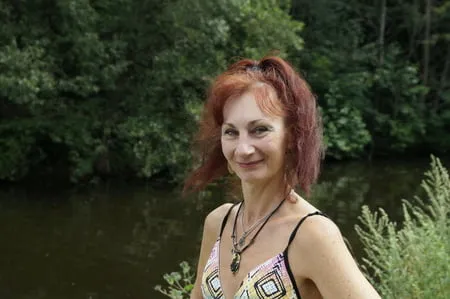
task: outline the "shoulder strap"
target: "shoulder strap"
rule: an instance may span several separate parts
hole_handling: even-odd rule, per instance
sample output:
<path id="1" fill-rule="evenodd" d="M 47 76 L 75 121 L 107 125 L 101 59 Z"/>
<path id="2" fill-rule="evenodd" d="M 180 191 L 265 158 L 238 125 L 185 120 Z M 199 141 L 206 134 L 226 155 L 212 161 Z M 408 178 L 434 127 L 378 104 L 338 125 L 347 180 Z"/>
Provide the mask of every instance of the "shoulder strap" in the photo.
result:
<path id="1" fill-rule="evenodd" d="M 233 208 L 238 204 L 240 203 L 238 202 L 239 203 L 234 203 L 229 209 L 224 218 L 222 222 L 220 231 L 219 238 L 221 237 L 226 224 L 228 218 Z"/>
<path id="2" fill-rule="evenodd" d="M 290 236 L 287 247 L 285 248 L 287 249 L 295 237 L 296 234 L 299 228 L 304 221 L 309 217 L 316 215 L 320 215 L 326 217 L 327 217 L 325 214 L 319 211 L 317 211 L 308 214 L 301 218 L 297 225 L 295 227 L 293 231 Z"/>

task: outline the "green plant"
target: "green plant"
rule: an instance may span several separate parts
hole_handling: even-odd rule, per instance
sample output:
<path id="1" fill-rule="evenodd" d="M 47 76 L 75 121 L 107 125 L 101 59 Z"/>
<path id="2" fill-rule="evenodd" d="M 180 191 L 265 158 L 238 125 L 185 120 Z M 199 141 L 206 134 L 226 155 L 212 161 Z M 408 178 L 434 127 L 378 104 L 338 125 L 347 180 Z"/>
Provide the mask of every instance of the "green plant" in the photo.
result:
<path id="1" fill-rule="evenodd" d="M 363 151 L 365 146 L 370 142 L 372 138 L 368 129 L 367 129 L 361 112 L 352 102 L 360 101 L 366 85 L 366 74 L 362 73 L 356 74 L 348 74 L 339 80 L 332 81 L 328 90 L 324 97 L 323 106 L 321 109 L 323 117 L 324 129 L 324 141 L 327 148 L 327 155 L 336 159 L 342 159 L 348 157 L 358 157 Z"/>
<path id="2" fill-rule="evenodd" d="M 363 227 L 356 226 L 356 230 L 364 246 L 367 257 L 363 259 L 363 268 L 383 298 L 393 298 L 400 299 L 405 298 L 440 299 L 449 298 L 450 292 L 450 228 L 449 216 L 450 212 L 450 181 L 448 172 L 437 158 L 432 157 L 431 170 L 425 173 L 425 178 L 421 184 L 427 196 L 427 202 L 416 197 L 414 202 L 403 201 L 403 208 L 404 220 L 402 228 L 398 228 L 395 222 L 391 221 L 385 211 L 381 209 L 377 212 L 371 212 L 367 206 L 363 206 L 361 219 Z"/>
<path id="3" fill-rule="evenodd" d="M 181 270 L 181 274 L 180 272 L 173 272 L 169 274 L 164 274 L 163 278 L 169 285 L 167 289 L 165 289 L 160 285 L 155 286 L 155 290 L 163 294 L 168 297 L 175 299 L 180 299 L 189 298 L 190 293 L 193 287 L 193 283 L 194 273 L 192 273 L 191 268 L 187 262 L 185 261 L 180 263 Z"/>
<path id="4" fill-rule="evenodd" d="M 64 172 L 74 182 L 88 182 L 97 177 L 163 177 L 167 180 L 182 180 L 184 171 L 191 163 L 188 148 L 200 114 L 206 89 L 211 79 L 221 72 L 240 55 L 257 59 L 274 49 L 280 50 L 280 55 L 288 56 L 301 50 L 304 42 L 300 35 L 304 23 L 292 19 L 289 14 L 289 1 L 257 0 L 213 1 L 206 0 L 142 1 L 123 0 L 114 2 L 108 1 L 65 0 L 53 1 L 36 0 L 17 3 L 0 1 L 0 18 L 2 22 L 0 33 L 0 150 L 0 180 L 18 181 L 28 176 Z"/>

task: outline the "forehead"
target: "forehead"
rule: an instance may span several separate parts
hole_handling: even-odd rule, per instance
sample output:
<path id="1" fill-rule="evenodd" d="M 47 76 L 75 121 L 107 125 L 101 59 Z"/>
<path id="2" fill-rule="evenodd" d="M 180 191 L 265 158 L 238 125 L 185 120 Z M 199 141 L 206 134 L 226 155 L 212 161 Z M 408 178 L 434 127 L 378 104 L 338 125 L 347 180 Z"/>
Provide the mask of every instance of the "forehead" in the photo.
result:
<path id="1" fill-rule="evenodd" d="M 284 115 L 281 103 L 280 103 L 274 90 L 266 84 L 258 83 L 253 86 L 247 91 L 241 95 L 228 100 L 225 104 L 223 110 L 224 122 L 244 121 L 246 120 L 251 121 L 255 119 L 267 119 L 274 120 L 279 118 L 282 119 Z"/>

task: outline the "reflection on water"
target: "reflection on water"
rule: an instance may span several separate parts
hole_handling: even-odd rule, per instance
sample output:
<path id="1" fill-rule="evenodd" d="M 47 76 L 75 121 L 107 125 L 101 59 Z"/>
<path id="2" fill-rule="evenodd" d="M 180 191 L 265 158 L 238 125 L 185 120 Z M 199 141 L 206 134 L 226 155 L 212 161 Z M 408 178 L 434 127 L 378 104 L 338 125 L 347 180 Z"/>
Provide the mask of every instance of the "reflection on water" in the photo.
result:
<path id="1" fill-rule="evenodd" d="M 380 208 L 385 209 L 393 220 L 401 220 L 401 200 L 420 194 L 420 183 L 423 173 L 429 166 L 427 160 L 408 162 L 389 162 L 368 164 L 351 162 L 344 164 L 330 165 L 323 173 L 319 183 L 315 188 L 312 197 L 311 201 L 338 224 L 344 236 L 349 240 L 352 250 L 357 257 L 362 256 L 361 246 L 354 228 L 358 221 L 362 205 L 367 205 L 373 210 Z"/>
<path id="2" fill-rule="evenodd" d="M 102 186 L 88 192 L 67 191 L 63 192 L 15 190 L 0 190 L 0 299 L 36 299 L 85 298 L 89 299 L 108 298 L 164 298 L 153 290 L 154 285 L 163 283 L 162 274 L 179 269 L 178 265 L 183 259 L 195 264 L 198 253 L 204 216 L 214 207 L 225 201 L 223 190 L 213 189 L 199 197 L 181 199 L 178 191 L 158 191 L 140 186 Z M 326 165 L 320 183 L 315 187 L 311 201 L 333 219 L 340 227 L 344 235 L 350 242 L 357 257 L 362 254 L 354 229 L 362 205 L 367 204 L 373 209 L 383 206 L 394 219 L 400 220 L 400 200 L 418 193 L 423 171 L 428 168 L 428 160 L 409 162 L 346 163 Z"/>

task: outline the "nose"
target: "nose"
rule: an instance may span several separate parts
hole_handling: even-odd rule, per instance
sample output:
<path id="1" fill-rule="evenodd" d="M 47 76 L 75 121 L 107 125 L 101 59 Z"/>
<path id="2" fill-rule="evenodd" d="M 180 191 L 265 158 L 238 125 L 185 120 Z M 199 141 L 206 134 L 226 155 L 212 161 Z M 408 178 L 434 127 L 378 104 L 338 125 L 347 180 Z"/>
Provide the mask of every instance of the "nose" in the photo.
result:
<path id="1" fill-rule="evenodd" d="M 241 138 L 243 139 L 240 139 L 235 150 L 235 154 L 239 156 L 247 156 L 253 154 L 255 151 L 255 147 L 245 138 Z"/>

